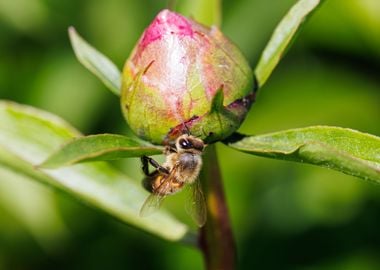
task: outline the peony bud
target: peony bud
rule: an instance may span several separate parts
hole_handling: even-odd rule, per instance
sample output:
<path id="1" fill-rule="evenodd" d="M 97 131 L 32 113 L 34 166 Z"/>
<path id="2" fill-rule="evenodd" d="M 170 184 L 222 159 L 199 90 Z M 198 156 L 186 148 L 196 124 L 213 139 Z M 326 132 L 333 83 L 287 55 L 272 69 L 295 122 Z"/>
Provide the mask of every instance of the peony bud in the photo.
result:
<path id="1" fill-rule="evenodd" d="M 123 113 L 132 130 L 140 137 L 151 142 L 158 144 L 173 140 L 181 134 L 188 132 L 202 139 L 207 143 L 224 139 L 233 133 L 240 125 L 254 99 L 253 82 L 253 74 L 247 62 L 237 47 L 233 44 L 215 27 L 209 28 L 179 14 L 164 9 L 157 16 L 143 34 L 126 63 L 123 71 L 122 94 L 121 102 Z"/>

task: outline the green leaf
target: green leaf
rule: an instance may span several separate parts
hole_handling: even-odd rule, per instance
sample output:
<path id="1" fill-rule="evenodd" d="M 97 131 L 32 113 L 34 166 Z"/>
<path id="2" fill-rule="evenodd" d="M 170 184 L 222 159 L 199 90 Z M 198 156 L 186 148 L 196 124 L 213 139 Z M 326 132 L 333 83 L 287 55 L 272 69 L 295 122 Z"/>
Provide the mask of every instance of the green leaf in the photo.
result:
<path id="1" fill-rule="evenodd" d="M 221 0 L 210 0 L 206 1 L 202 0 L 193 0 L 191 1 L 178 1 L 178 12 L 185 15 L 193 18 L 197 21 L 205 25 L 211 26 L 214 25 L 220 27 L 221 23 L 222 16 L 221 14 L 222 10 L 221 5 Z"/>
<path id="2" fill-rule="evenodd" d="M 95 75 L 104 83 L 107 88 L 120 97 L 121 85 L 121 76 L 120 72 L 117 67 L 113 62 L 90 45 L 77 33 L 74 27 L 70 27 L 68 30 L 71 43 L 77 58 L 85 67 Z"/>
<path id="3" fill-rule="evenodd" d="M 264 50 L 256 67 L 254 72 L 258 82 L 259 87 L 263 86 L 283 56 L 293 40 L 300 27 L 310 16 L 315 9 L 321 4 L 322 0 L 299 0 L 289 11 L 277 26 Z"/>
<path id="4" fill-rule="evenodd" d="M 140 157 L 144 155 L 151 155 L 160 154 L 164 151 L 162 147 L 152 145 L 152 144 L 140 142 L 135 139 L 120 135 L 110 134 L 101 134 L 99 135 L 93 135 L 75 138 L 64 145 L 56 152 L 52 154 L 49 158 L 40 165 L 40 167 L 47 168 L 57 168 L 63 166 L 71 165 L 82 162 L 95 161 L 114 160 L 131 157 Z"/>
<path id="5" fill-rule="evenodd" d="M 350 129 L 336 127 L 322 126 L 295 129 L 257 136 L 243 136 L 228 144 L 231 147 L 241 151 L 255 155 L 279 159 L 308 163 L 337 170 L 344 173 L 380 183 L 380 138 L 369 134 L 363 133 Z"/>
<path id="6" fill-rule="evenodd" d="M 224 109 L 223 105 L 224 99 L 224 95 L 223 88 L 219 88 L 221 89 L 218 89 L 213 98 L 210 111 L 213 112 L 219 112 L 223 110 Z"/>
<path id="7" fill-rule="evenodd" d="M 76 165 L 53 170 L 39 168 L 35 166 L 41 163 L 49 155 L 61 145 L 66 142 L 81 134 L 59 118 L 50 114 L 34 108 L 9 102 L 0 101 L 0 166 L 32 180 L 47 184 L 65 192 L 91 206 L 103 211 L 125 223 L 136 227 L 168 240 L 175 241 L 195 241 L 195 238 L 188 238 L 189 234 L 187 226 L 178 221 L 163 210 L 151 216 L 143 218 L 139 217 L 139 210 L 148 195 L 140 185 L 104 162 L 96 162 Z"/>

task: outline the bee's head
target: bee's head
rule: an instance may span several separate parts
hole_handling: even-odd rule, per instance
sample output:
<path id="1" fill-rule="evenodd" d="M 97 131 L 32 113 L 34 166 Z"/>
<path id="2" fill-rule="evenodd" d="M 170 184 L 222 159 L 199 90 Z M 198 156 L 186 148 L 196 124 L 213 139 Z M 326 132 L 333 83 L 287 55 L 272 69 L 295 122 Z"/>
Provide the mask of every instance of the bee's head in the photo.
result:
<path id="1" fill-rule="evenodd" d="M 176 148 L 178 152 L 188 152 L 196 154 L 200 154 L 203 150 L 205 145 L 203 141 L 202 140 L 191 135 L 186 134 L 182 134 L 184 135 L 179 136 L 176 141 Z"/>

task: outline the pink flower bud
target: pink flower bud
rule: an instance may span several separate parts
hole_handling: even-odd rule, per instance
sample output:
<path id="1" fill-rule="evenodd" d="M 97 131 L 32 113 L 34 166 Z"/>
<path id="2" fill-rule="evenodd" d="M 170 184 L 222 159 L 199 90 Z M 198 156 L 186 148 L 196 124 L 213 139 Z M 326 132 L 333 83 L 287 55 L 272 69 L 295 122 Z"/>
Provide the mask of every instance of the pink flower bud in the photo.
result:
<path id="1" fill-rule="evenodd" d="M 218 28 L 214 27 L 209 28 L 179 14 L 164 9 L 156 17 L 143 34 L 126 63 L 123 71 L 122 94 L 121 102 L 123 113 L 130 127 L 139 137 L 160 145 L 166 141 L 175 139 L 178 135 L 187 132 L 204 140 L 208 143 L 224 139 L 233 133 L 241 124 L 254 98 L 253 83 L 253 74 L 247 62 L 238 48 L 221 33 Z"/>

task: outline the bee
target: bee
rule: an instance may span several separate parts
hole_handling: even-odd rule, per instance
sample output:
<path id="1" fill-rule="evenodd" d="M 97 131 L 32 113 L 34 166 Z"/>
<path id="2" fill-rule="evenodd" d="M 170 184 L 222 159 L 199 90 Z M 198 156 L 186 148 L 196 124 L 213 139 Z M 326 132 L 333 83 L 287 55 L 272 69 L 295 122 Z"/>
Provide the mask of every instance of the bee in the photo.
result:
<path id="1" fill-rule="evenodd" d="M 205 199 L 198 178 L 199 173 L 202 166 L 202 160 L 201 155 L 205 146 L 204 142 L 200 139 L 191 135 L 183 134 L 177 138 L 174 145 L 169 145 L 165 147 L 164 154 L 166 158 L 165 162 L 161 165 L 152 158 L 145 156 L 141 158 L 143 171 L 145 175 L 143 182 L 143 186 L 151 193 L 145 201 L 140 211 L 140 216 L 146 216 L 157 210 L 161 205 L 165 197 L 177 193 L 187 186 L 190 190 L 190 197 L 186 202 L 186 210 L 200 228 L 205 224 L 207 217 Z M 155 170 L 149 173 L 149 164 L 153 166 Z"/>

